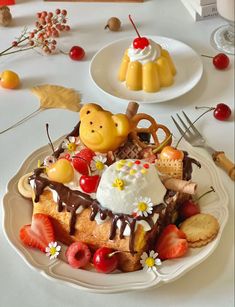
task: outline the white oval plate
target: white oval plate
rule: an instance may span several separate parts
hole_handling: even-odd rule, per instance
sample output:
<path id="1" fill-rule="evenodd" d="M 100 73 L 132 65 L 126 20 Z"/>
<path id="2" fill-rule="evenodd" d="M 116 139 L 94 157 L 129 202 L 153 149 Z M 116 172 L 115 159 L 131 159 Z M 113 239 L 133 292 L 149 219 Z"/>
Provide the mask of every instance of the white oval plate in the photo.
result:
<path id="1" fill-rule="evenodd" d="M 51 280 L 56 282 L 60 281 L 64 284 L 80 289 L 92 292 L 101 293 L 114 293 L 149 288 L 159 286 L 177 279 L 207 258 L 215 249 L 218 244 L 228 217 L 228 197 L 224 189 L 214 164 L 199 150 L 196 151 L 186 144 L 182 147 L 189 152 L 191 157 L 193 157 L 200 161 L 202 165 L 202 169 L 194 168 L 194 181 L 199 182 L 198 194 L 207 191 L 211 185 L 215 188 L 216 193 L 211 193 L 200 202 L 202 212 L 209 212 L 219 220 L 220 228 L 218 235 L 212 242 L 201 248 L 190 249 L 184 257 L 177 259 L 164 261 L 158 270 L 158 274 L 151 272 L 147 273 L 142 270 L 134 272 L 126 273 L 117 272 L 112 274 L 103 274 L 92 271 L 78 270 L 72 268 L 66 263 L 63 251 L 59 259 L 51 260 L 44 254 L 39 251 L 25 247 L 21 242 L 19 238 L 19 230 L 23 225 L 31 223 L 32 211 L 32 205 L 31 201 L 23 198 L 18 192 L 17 185 L 19 178 L 24 174 L 29 172 L 37 166 L 37 161 L 50 154 L 50 150 L 47 145 L 39 149 L 30 155 L 23 164 L 19 171 L 11 180 L 8 185 L 8 191 L 4 197 L 3 204 L 4 211 L 3 228 L 6 236 L 9 242 L 26 263 L 32 268 Z"/>
<path id="2" fill-rule="evenodd" d="M 147 93 L 143 91 L 132 91 L 127 89 L 124 83 L 120 82 L 117 77 L 119 68 L 124 52 L 132 42 L 133 38 L 127 38 L 119 40 L 107 45 L 95 54 L 90 64 L 90 75 L 96 86 L 105 93 L 118 98 L 129 101 L 135 101 L 141 103 L 158 103 L 170 100 L 186 93 L 192 89 L 200 80 L 203 72 L 203 66 L 200 56 L 189 46 L 177 40 L 159 36 L 149 36 L 149 38 L 158 43 L 164 48 L 168 50 L 172 57 L 176 67 L 177 72 L 173 86 L 162 88 L 157 93 Z"/>

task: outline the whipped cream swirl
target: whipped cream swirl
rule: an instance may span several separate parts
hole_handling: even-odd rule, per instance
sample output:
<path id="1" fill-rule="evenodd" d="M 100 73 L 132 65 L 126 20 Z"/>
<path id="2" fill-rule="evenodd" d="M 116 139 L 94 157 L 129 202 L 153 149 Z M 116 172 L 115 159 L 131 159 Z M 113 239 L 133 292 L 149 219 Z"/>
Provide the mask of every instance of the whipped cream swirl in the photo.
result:
<path id="1" fill-rule="evenodd" d="M 161 49 L 160 45 L 149 39 L 149 45 L 143 49 L 139 49 L 141 48 L 135 49 L 132 43 L 128 50 L 128 55 L 130 59 L 131 62 L 137 61 L 141 63 L 141 64 L 145 64 L 151 61 L 155 61 L 161 54 Z"/>

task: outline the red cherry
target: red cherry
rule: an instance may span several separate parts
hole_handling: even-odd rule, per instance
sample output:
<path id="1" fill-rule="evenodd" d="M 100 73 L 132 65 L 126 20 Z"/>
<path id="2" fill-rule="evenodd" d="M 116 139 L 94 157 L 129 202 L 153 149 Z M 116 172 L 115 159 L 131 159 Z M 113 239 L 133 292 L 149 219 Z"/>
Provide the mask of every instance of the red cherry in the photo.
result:
<path id="1" fill-rule="evenodd" d="M 134 38 L 133 45 L 135 49 L 143 49 L 149 45 L 149 40 L 145 37 L 139 37 L 135 39 Z"/>
<path id="2" fill-rule="evenodd" d="M 217 55 L 213 57 L 213 63 L 216 68 L 220 70 L 223 70 L 227 68 L 230 62 L 229 58 L 226 54 L 222 53 L 221 53 L 217 54 Z"/>
<path id="3" fill-rule="evenodd" d="M 109 273 L 113 271 L 117 268 L 118 262 L 118 258 L 116 254 L 114 254 L 114 250 L 113 250 L 109 248 L 104 247 L 97 249 L 93 257 L 93 263 L 97 271 L 103 273 Z"/>
<path id="4" fill-rule="evenodd" d="M 200 213 L 200 210 L 199 205 L 191 200 L 187 200 L 181 205 L 179 210 L 179 214 L 182 220 L 184 220 L 190 217 L 199 213 Z"/>
<path id="5" fill-rule="evenodd" d="M 72 60 L 78 61 L 84 58 L 85 54 L 85 53 L 84 49 L 78 46 L 73 46 L 70 50 L 69 55 Z"/>
<path id="6" fill-rule="evenodd" d="M 100 176 L 98 175 L 91 176 L 87 175 L 82 175 L 79 180 L 80 185 L 82 189 L 85 193 L 92 193 L 96 192 L 100 179 Z"/>
<path id="7" fill-rule="evenodd" d="M 214 110 L 213 114 L 215 118 L 221 121 L 223 121 L 227 120 L 230 116 L 232 112 L 229 106 L 225 104 L 221 103 L 219 103 Z"/>

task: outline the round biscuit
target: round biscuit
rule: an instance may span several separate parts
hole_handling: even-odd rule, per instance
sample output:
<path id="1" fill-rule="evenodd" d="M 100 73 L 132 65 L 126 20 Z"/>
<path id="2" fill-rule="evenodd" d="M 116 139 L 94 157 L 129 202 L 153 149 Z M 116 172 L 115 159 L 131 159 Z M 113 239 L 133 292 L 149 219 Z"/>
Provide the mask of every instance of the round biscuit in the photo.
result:
<path id="1" fill-rule="evenodd" d="M 199 248 L 206 245 L 213 240 L 216 236 L 217 235 L 213 235 L 213 236 L 205 240 L 201 240 L 193 242 L 188 241 L 188 243 L 189 247 L 194 248 Z"/>
<path id="2" fill-rule="evenodd" d="M 188 241 L 192 243 L 198 241 L 203 240 L 201 241 L 207 240 L 212 237 L 216 235 L 219 229 L 219 224 L 216 218 L 212 215 L 203 213 L 199 213 L 187 219 L 180 225 L 180 229 L 185 233 L 187 240 Z"/>

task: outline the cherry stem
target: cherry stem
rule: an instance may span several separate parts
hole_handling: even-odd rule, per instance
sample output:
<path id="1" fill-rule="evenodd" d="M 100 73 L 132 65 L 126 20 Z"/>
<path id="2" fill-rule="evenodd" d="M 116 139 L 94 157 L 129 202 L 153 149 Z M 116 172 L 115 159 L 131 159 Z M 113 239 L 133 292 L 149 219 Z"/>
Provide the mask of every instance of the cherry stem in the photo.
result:
<path id="1" fill-rule="evenodd" d="M 202 54 L 201 56 L 203 57 L 212 58 L 214 57 Z"/>
<path id="2" fill-rule="evenodd" d="M 208 191 L 204 193 L 196 199 L 196 203 L 197 202 L 206 195 L 212 192 L 216 192 L 215 191 L 213 187 L 212 185 L 210 188 L 210 190 L 208 190 Z"/>
<path id="3" fill-rule="evenodd" d="M 210 108 L 208 109 L 204 112 L 197 118 L 196 117 L 196 121 L 195 119 L 184 132 L 178 141 L 175 147 L 177 149 L 178 146 L 181 141 L 184 137 L 187 132 L 193 125 L 195 123 L 203 116 L 207 113 L 213 110 L 213 108 Z"/>
<path id="4" fill-rule="evenodd" d="M 113 252 L 108 254 L 108 258 L 110 258 L 114 256 L 114 255 L 122 252 L 125 253 L 132 253 L 128 251 L 115 251 Z M 135 253 L 136 253 L 136 252 L 135 251 Z"/>
<path id="5" fill-rule="evenodd" d="M 55 156 L 55 152 L 54 147 L 49 134 L 49 125 L 50 124 L 46 123 L 46 128 L 47 136 L 49 140 L 49 143 L 52 149 L 53 153 L 54 157 Z"/>
<path id="6" fill-rule="evenodd" d="M 202 109 L 213 110 L 217 109 L 214 107 L 209 107 L 203 106 L 201 107 L 195 106 L 195 109 Z"/>
<path id="7" fill-rule="evenodd" d="M 131 21 L 132 24 L 139 38 L 141 38 L 141 37 L 137 29 L 133 20 L 132 19 L 130 13 L 129 16 L 128 16 L 130 21 Z"/>

